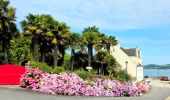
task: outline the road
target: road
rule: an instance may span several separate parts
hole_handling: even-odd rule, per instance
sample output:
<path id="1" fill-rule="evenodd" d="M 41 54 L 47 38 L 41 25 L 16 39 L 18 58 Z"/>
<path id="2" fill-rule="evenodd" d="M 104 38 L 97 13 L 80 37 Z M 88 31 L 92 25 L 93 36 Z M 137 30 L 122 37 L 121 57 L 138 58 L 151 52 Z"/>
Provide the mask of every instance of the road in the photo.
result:
<path id="1" fill-rule="evenodd" d="M 154 86 L 151 91 L 147 94 L 143 96 L 139 97 L 89 97 L 73 96 L 69 96 L 55 95 L 51 95 L 43 93 L 33 92 L 33 91 L 20 88 L 17 86 L 18 87 L 12 86 L 0 86 L 0 100 L 166 100 L 164 99 L 169 100 L 170 100 L 170 99 L 169 99 L 165 99 L 169 97 L 167 96 L 170 96 L 170 88 L 168 87 L 159 87 L 160 85 L 158 86 Z"/>

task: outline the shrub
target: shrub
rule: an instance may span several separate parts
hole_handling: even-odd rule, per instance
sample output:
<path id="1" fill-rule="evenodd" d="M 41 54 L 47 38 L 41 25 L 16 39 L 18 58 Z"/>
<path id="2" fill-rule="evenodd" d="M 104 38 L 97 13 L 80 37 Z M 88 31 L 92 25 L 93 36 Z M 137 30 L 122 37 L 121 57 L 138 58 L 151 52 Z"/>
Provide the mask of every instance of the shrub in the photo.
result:
<path id="1" fill-rule="evenodd" d="M 58 73 L 56 74 L 63 72 L 65 72 L 65 69 L 63 67 L 57 66 L 58 67 L 54 67 L 54 69 L 52 69 L 53 74 L 54 73 Z"/>
<path id="2" fill-rule="evenodd" d="M 45 63 L 42 63 L 38 62 L 40 63 L 32 62 L 31 61 L 32 68 L 38 68 L 44 72 L 51 73 L 55 73 L 66 72 L 64 68 L 60 66 L 55 67 L 53 68 L 49 66 Z"/>
<path id="3" fill-rule="evenodd" d="M 151 85 L 149 84 L 145 81 L 141 82 L 138 86 L 137 84 L 139 90 L 140 90 L 141 93 L 144 94 L 148 93 L 151 88 Z"/>
<path id="4" fill-rule="evenodd" d="M 93 78 L 93 74 L 90 73 L 90 72 L 82 70 L 76 70 L 75 73 L 77 73 L 81 78 L 85 80 L 89 80 Z"/>
<path id="5" fill-rule="evenodd" d="M 30 68 L 32 69 L 27 69 L 23 75 L 21 77 L 20 82 L 20 86 L 26 88 L 32 89 L 36 89 L 40 87 L 38 86 L 40 82 L 40 78 L 42 77 L 43 71 L 42 71 L 37 68 Z"/>
<path id="6" fill-rule="evenodd" d="M 108 79 L 116 79 L 114 77 L 101 75 L 99 74 L 95 74 L 94 72 L 90 72 L 82 70 L 76 70 L 75 73 L 77 73 L 82 79 L 87 80 L 91 80 L 95 78 Z"/>
<path id="7" fill-rule="evenodd" d="M 30 38 L 26 38 L 21 35 L 22 36 L 20 36 L 17 38 L 10 40 L 10 45 L 9 52 L 8 57 L 9 55 L 8 59 L 9 57 L 9 63 L 20 65 L 24 62 L 28 60 L 31 60 L 33 57 L 31 53 L 29 52 L 31 52 L 30 48 L 31 44 L 31 42 Z"/>
<path id="8" fill-rule="evenodd" d="M 40 63 L 32 62 L 31 63 L 32 68 L 38 68 L 44 72 L 45 72 L 49 73 L 53 71 L 52 67 L 49 67 L 46 63 L 42 63 L 38 62 Z"/>
<path id="9" fill-rule="evenodd" d="M 36 68 L 34 69 L 28 69 L 22 77 L 21 80 L 20 86 L 34 90 L 34 91 L 43 92 L 51 94 L 73 95 L 78 96 L 139 96 L 139 95 L 147 93 L 149 91 L 150 87 L 147 83 L 148 82 L 142 82 L 138 85 L 133 84 L 129 83 L 123 83 L 115 80 L 107 79 L 95 78 L 92 80 L 87 80 L 85 81 L 76 74 L 74 73 L 67 73 L 63 72 L 58 74 L 52 74 L 44 73 L 40 70 Z"/>
<path id="10" fill-rule="evenodd" d="M 121 71 L 117 71 L 117 72 L 116 76 L 115 76 L 117 80 L 124 82 L 126 82 L 130 80 L 131 78 L 131 76 L 124 70 L 119 70 Z"/>

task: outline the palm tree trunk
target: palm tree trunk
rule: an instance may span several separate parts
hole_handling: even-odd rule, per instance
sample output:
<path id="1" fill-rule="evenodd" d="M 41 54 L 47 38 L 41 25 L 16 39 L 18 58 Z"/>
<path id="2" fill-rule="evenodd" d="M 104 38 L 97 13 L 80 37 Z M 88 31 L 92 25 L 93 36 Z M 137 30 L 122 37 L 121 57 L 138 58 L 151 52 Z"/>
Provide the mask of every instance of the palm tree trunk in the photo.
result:
<path id="1" fill-rule="evenodd" d="M 54 49 L 54 67 L 57 67 L 58 59 L 58 46 L 59 45 L 55 44 Z"/>
<path id="2" fill-rule="evenodd" d="M 45 60 L 46 52 L 42 51 L 41 54 L 41 59 L 44 64 L 45 62 Z"/>
<path id="3" fill-rule="evenodd" d="M 91 67 L 92 57 L 92 45 L 88 45 L 88 66 Z"/>
<path id="4" fill-rule="evenodd" d="M 65 47 L 62 45 L 58 45 L 59 52 L 63 55 L 62 56 L 59 60 L 58 63 L 59 66 L 63 66 L 64 60 L 65 51 Z"/>
<path id="5" fill-rule="evenodd" d="M 71 52 L 70 65 L 72 72 L 74 69 L 74 60 L 75 50 L 73 49 L 72 48 Z"/>
<path id="6" fill-rule="evenodd" d="M 104 74 L 103 71 L 103 64 L 101 64 L 101 74 L 103 75 Z"/>
<path id="7" fill-rule="evenodd" d="M 38 53 L 39 43 L 37 35 L 34 39 L 34 60 L 35 62 L 39 62 L 38 55 Z"/>
<path id="8" fill-rule="evenodd" d="M 8 44 L 6 38 L 5 40 L 4 38 L 3 43 L 2 49 L 4 53 L 4 59 L 5 63 L 8 63 Z"/>

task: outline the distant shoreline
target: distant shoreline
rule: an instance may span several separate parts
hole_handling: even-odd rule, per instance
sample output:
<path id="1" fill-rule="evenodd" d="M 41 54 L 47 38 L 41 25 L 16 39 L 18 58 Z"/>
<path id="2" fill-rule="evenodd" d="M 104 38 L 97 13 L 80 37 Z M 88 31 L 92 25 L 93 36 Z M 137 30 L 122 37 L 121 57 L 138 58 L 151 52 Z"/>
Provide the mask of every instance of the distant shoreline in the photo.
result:
<path id="1" fill-rule="evenodd" d="M 170 64 L 161 65 L 153 64 L 147 64 L 149 65 L 144 65 L 144 69 L 170 69 Z"/>
<path id="2" fill-rule="evenodd" d="M 160 70 L 165 69 L 170 69 L 170 68 L 143 68 L 146 69 L 162 69 Z"/>

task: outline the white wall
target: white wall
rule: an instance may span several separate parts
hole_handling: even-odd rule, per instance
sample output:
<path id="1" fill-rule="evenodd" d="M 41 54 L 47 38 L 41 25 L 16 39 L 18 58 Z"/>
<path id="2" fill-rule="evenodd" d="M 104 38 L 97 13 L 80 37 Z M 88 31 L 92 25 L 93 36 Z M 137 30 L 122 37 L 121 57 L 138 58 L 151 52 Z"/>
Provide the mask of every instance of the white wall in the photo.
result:
<path id="1" fill-rule="evenodd" d="M 136 64 L 127 54 L 120 49 L 120 44 L 119 44 L 115 46 L 111 46 L 110 50 L 110 54 L 114 57 L 115 57 L 116 61 L 122 66 L 122 69 L 126 69 L 126 63 L 124 62 L 128 61 L 127 70 L 130 75 L 135 78 L 137 74 L 136 71 L 137 71 L 136 68 L 137 65 Z"/>
<path id="2" fill-rule="evenodd" d="M 143 68 L 143 66 L 138 66 L 137 69 L 137 80 L 138 82 L 144 79 Z"/>
<path id="3" fill-rule="evenodd" d="M 129 56 L 138 66 L 139 64 L 142 65 L 142 59 L 140 59 L 137 57 L 133 56 Z"/>

